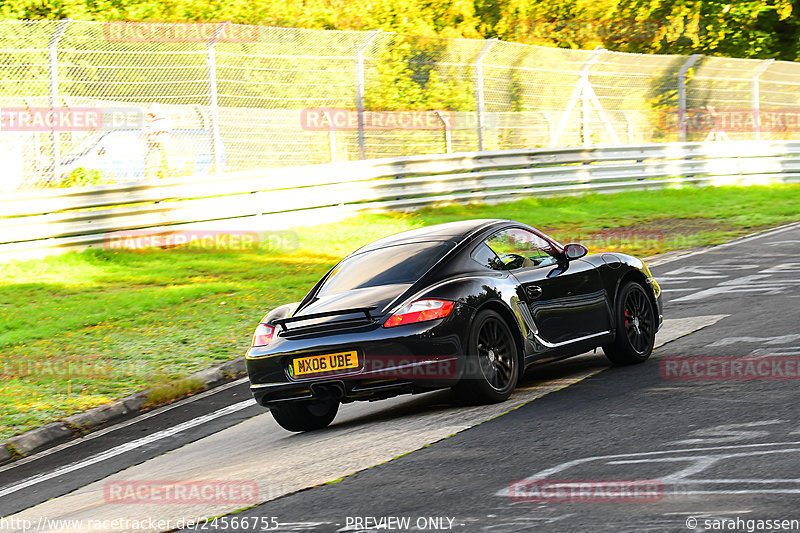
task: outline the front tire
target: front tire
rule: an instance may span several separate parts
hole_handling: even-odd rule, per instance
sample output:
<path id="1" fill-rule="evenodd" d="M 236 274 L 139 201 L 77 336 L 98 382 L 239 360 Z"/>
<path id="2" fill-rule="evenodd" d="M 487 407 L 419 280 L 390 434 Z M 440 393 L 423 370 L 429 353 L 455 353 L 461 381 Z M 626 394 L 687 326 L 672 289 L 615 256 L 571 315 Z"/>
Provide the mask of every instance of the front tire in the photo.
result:
<path id="1" fill-rule="evenodd" d="M 297 432 L 310 431 L 327 427 L 333 420 L 338 412 L 339 402 L 330 400 L 326 401 L 315 401 L 291 402 L 269 408 L 276 422 L 283 428 L 289 431 Z"/>
<path id="2" fill-rule="evenodd" d="M 622 286 L 617 300 L 616 317 L 616 329 L 615 341 L 611 344 L 602 347 L 607 358 L 613 363 L 619 365 L 635 364 L 643 362 L 649 358 L 654 347 L 656 330 L 656 316 L 654 307 L 643 286 L 635 282 L 628 282 Z"/>
<path id="3" fill-rule="evenodd" d="M 517 346 L 508 324 L 497 312 L 485 310 L 478 313 L 472 325 L 467 356 L 466 371 L 459 382 L 452 389 L 462 401 L 475 404 L 499 403 L 508 399 L 516 387 L 519 376 L 519 356 Z"/>

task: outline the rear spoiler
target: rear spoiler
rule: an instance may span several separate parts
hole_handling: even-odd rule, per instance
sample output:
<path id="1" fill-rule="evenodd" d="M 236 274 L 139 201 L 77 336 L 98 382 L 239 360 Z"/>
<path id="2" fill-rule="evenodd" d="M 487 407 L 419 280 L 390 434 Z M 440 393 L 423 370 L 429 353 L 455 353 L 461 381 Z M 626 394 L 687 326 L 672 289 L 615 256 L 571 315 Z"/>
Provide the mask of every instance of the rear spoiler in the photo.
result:
<path id="1" fill-rule="evenodd" d="M 368 322 L 372 322 L 371 311 L 377 308 L 377 306 L 363 307 L 315 313 L 307 315 L 297 316 L 274 320 L 273 323 L 280 326 L 283 331 L 289 331 L 287 324 L 326 317 L 351 314 L 364 313 L 365 317 Z M 331 324 L 337 326 L 360 322 L 361 319 L 349 319 L 345 320 L 337 321 Z"/>

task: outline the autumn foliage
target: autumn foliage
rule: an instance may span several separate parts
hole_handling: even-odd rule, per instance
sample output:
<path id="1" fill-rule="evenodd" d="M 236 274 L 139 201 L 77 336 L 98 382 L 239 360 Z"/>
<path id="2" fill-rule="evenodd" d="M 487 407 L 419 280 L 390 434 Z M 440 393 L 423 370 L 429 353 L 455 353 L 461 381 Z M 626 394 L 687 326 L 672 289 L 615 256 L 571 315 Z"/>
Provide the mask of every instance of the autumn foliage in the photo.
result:
<path id="1" fill-rule="evenodd" d="M 616 51 L 677 54 L 700 53 L 710 55 L 797 60 L 800 29 L 800 0 L 728 1 L 711 0 L 324 0 L 0 0 L 0 14 L 6 18 L 47 19 L 167 21 L 231 21 L 235 23 L 318 29 L 357 30 L 381 30 L 417 35 L 484 39 L 493 38 L 522 43 L 584 49 L 599 46 Z"/>

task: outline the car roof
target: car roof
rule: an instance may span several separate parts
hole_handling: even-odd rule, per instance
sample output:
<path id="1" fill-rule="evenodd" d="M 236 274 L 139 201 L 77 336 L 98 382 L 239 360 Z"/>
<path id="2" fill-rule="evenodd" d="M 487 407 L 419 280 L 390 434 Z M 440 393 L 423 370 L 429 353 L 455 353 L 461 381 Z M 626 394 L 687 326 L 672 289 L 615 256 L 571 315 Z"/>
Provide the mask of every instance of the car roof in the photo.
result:
<path id="1" fill-rule="evenodd" d="M 496 219 L 472 219 L 427 226 L 403 232 L 383 238 L 366 245 L 353 254 L 360 253 L 390 246 L 410 243 L 438 241 L 452 241 L 459 242 L 478 231 L 502 223 L 514 223 L 510 220 Z"/>

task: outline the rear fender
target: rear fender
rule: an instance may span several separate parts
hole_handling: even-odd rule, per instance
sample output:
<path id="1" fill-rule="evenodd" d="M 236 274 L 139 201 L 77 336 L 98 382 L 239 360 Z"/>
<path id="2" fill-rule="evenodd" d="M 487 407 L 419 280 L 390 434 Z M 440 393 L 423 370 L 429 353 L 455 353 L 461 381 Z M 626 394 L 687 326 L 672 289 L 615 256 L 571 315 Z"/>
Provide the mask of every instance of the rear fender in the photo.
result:
<path id="1" fill-rule="evenodd" d="M 481 309 L 489 308 L 498 312 L 507 319 L 515 334 L 515 338 L 522 354 L 527 355 L 533 351 L 533 345 L 524 339 L 534 338 L 520 311 L 520 300 L 518 294 L 516 280 L 507 274 L 499 273 L 495 275 L 465 276 L 443 281 L 415 294 L 402 304 L 425 298 L 431 298 L 455 301 L 471 309 L 471 321 Z"/>

